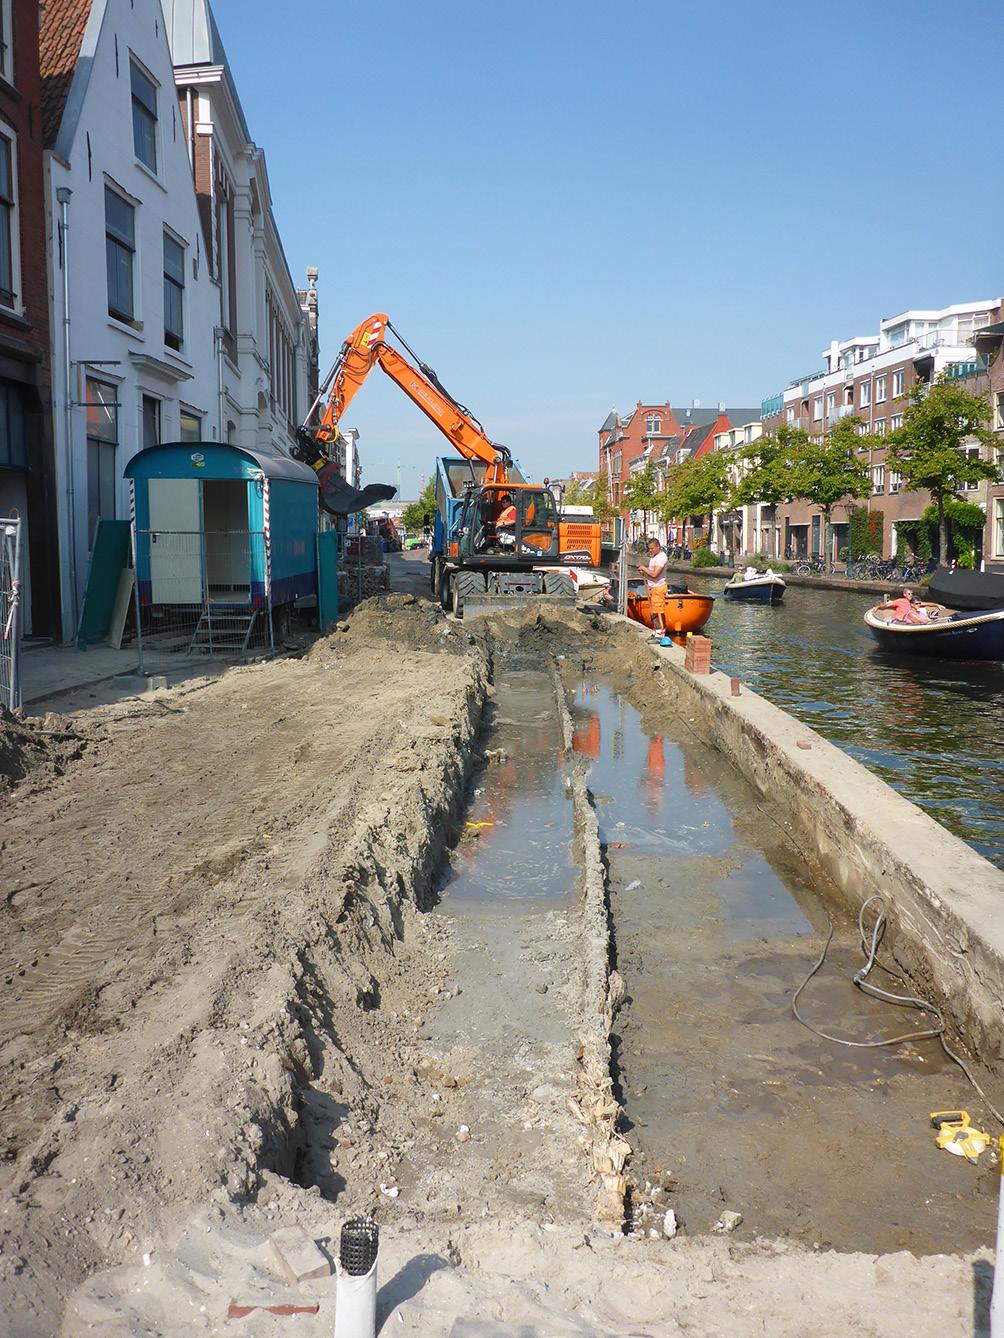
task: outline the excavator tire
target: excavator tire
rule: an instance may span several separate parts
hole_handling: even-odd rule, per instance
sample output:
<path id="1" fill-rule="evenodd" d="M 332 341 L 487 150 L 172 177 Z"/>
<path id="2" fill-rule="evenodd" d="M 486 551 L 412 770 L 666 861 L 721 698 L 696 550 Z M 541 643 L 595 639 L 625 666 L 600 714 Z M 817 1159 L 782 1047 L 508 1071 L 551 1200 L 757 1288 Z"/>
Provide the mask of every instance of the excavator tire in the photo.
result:
<path id="1" fill-rule="evenodd" d="M 438 596 L 440 604 L 444 611 L 449 612 L 451 608 L 452 597 L 451 578 L 451 572 L 444 565 L 440 559 L 437 563 L 439 573 L 438 582 Z"/>
<path id="2" fill-rule="evenodd" d="M 468 599 L 477 599 L 484 596 L 486 592 L 486 584 L 484 576 L 480 572 L 462 570 L 455 573 L 452 582 L 452 610 L 455 616 L 459 618 L 463 616 L 464 606 Z"/>
<path id="3" fill-rule="evenodd" d="M 442 559 L 437 555 L 432 558 L 430 562 L 430 580 L 431 594 L 434 599 L 439 598 L 440 592 L 440 583 L 442 571 Z"/>
<path id="4" fill-rule="evenodd" d="M 546 595 L 574 599 L 576 594 L 571 575 L 567 572 L 546 572 L 544 576 L 544 591 Z"/>

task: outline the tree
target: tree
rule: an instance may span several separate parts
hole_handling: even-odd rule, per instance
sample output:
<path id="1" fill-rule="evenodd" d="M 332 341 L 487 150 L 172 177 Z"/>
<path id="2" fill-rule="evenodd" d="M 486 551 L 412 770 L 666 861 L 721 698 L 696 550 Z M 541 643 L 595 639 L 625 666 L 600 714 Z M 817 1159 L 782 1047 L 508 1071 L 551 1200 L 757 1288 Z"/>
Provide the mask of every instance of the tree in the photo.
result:
<path id="1" fill-rule="evenodd" d="M 609 523 L 618 517 L 618 509 L 610 502 L 610 483 L 608 473 L 600 472 L 592 485 L 590 501 L 595 518 L 602 523 Z"/>
<path id="2" fill-rule="evenodd" d="M 993 446 L 995 438 L 985 427 L 990 415 L 989 405 L 983 397 L 965 391 L 943 375 L 933 383 L 917 383 L 911 388 L 902 426 L 890 435 L 887 465 L 900 474 L 904 489 L 928 491 L 937 512 L 940 559 L 944 563 L 950 555 L 946 500 L 957 497 L 963 485 L 997 477 L 997 465 L 968 452 L 967 445 Z"/>
<path id="3" fill-rule="evenodd" d="M 722 452 L 712 452 L 700 457 L 690 457 L 672 468 L 667 477 L 666 488 L 659 500 L 659 515 L 667 522 L 674 517 L 701 517 L 721 507 L 730 495 L 729 471 L 734 457 Z"/>
<path id="4" fill-rule="evenodd" d="M 573 479 L 568 485 L 562 496 L 562 504 L 567 506 L 576 505 L 589 505 L 592 499 L 590 489 L 580 480 Z"/>
<path id="5" fill-rule="evenodd" d="M 434 480 L 430 480 L 420 495 L 419 499 L 405 507 L 402 514 L 402 523 L 407 530 L 412 532 L 421 531 L 424 527 L 432 525 L 437 511 L 437 505 Z"/>
<path id="6" fill-rule="evenodd" d="M 862 498 L 869 494 L 871 483 L 867 467 L 857 457 L 856 451 L 873 444 L 874 439 L 861 437 L 857 430 L 860 419 L 840 419 L 820 440 L 814 440 L 803 430 L 782 424 L 773 436 L 760 439 L 742 454 L 754 464 L 733 491 L 733 505 L 744 505 L 755 502 L 776 503 L 783 500 L 803 499 L 820 508 L 824 521 L 824 551 L 828 567 L 832 548 L 832 509 L 842 498 Z"/>
<path id="7" fill-rule="evenodd" d="M 648 531 L 648 513 L 657 511 L 661 496 L 658 486 L 658 478 L 654 465 L 649 461 L 643 469 L 631 475 L 624 488 L 623 495 L 624 503 L 633 511 L 641 511 L 643 515 L 643 530 Z"/>

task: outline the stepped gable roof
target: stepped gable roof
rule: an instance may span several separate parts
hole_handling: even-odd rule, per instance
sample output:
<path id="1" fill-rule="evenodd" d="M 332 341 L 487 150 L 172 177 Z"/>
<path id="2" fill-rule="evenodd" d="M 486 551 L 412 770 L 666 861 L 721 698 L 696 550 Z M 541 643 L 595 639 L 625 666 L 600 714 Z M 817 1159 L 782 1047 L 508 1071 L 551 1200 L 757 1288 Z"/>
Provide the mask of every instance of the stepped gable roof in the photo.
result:
<path id="1" fill-rule="evenodd" d="M 91 14 L 93 0 L 48 0 L 41 11 L 39 42 L 41 83 L 41 113 L 44 146 L 51 149 L 56 141 L 79 56 L 86 27 Z"/>

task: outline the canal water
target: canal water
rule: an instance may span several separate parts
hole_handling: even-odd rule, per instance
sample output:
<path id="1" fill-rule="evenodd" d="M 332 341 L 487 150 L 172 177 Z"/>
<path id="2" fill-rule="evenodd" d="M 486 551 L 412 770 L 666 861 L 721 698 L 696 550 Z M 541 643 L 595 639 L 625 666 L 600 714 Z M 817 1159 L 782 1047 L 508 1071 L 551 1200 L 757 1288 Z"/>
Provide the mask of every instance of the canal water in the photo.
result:
<path id="1" fill-rule="evenodd" d="M 861 762 L 995 864 L 1004 869 L 1004 665 L 941 661 L 888 655 L 877 651 L 861 617 L 876 595 L 789 586 L 782 606 L 771 608 L 727 603 L 721 595 L 722 581 L 694 578 L 690 586 L 718 596 L 707 630 L 713 641 L 713 663 L 806 723 Z"/>

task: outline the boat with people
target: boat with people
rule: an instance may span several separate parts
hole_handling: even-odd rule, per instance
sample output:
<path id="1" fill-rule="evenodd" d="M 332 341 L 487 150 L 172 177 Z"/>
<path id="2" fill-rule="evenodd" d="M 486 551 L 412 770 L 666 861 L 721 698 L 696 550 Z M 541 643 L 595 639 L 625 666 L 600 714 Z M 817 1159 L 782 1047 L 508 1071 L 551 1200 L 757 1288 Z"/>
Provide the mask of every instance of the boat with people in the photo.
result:
<path id="1" fill-rule="evenodd" d="M 663 613 L 666 632 L 675 643 L 683 644 L 687 634 L 701 631 L 711 616 L 715 597 L 699 593 L 677 584 L 668 584 Z M 626 598 L 627 612 L 629 617 L 649 628 L 653 627 L 648 591 L 645 587 L 632 584 L 628 589 Z"/>
<path id="2" fill-rule="evenodd" d="M 769 568 L 762 572 L 748 566 L 743 573 L 736 572 L 725 585 L 723 591 L 725 599 L 729 601 L 771 605 L 781 604 L 786 590 L 786 581 Z"/>
<path id="3" fill-rule="evenodd" d="M 897 618 L 894 608 L 880 605 L 870 608 L 864 615 L 864 620 L 879 647 L 885 651 L 960 660 L 1004 660 L 1004 607 L 978 610 L 955 609 L 940 603 L 916 600 L 915 605 L 920 612 L 921 621 L 904 621 Z"/>

